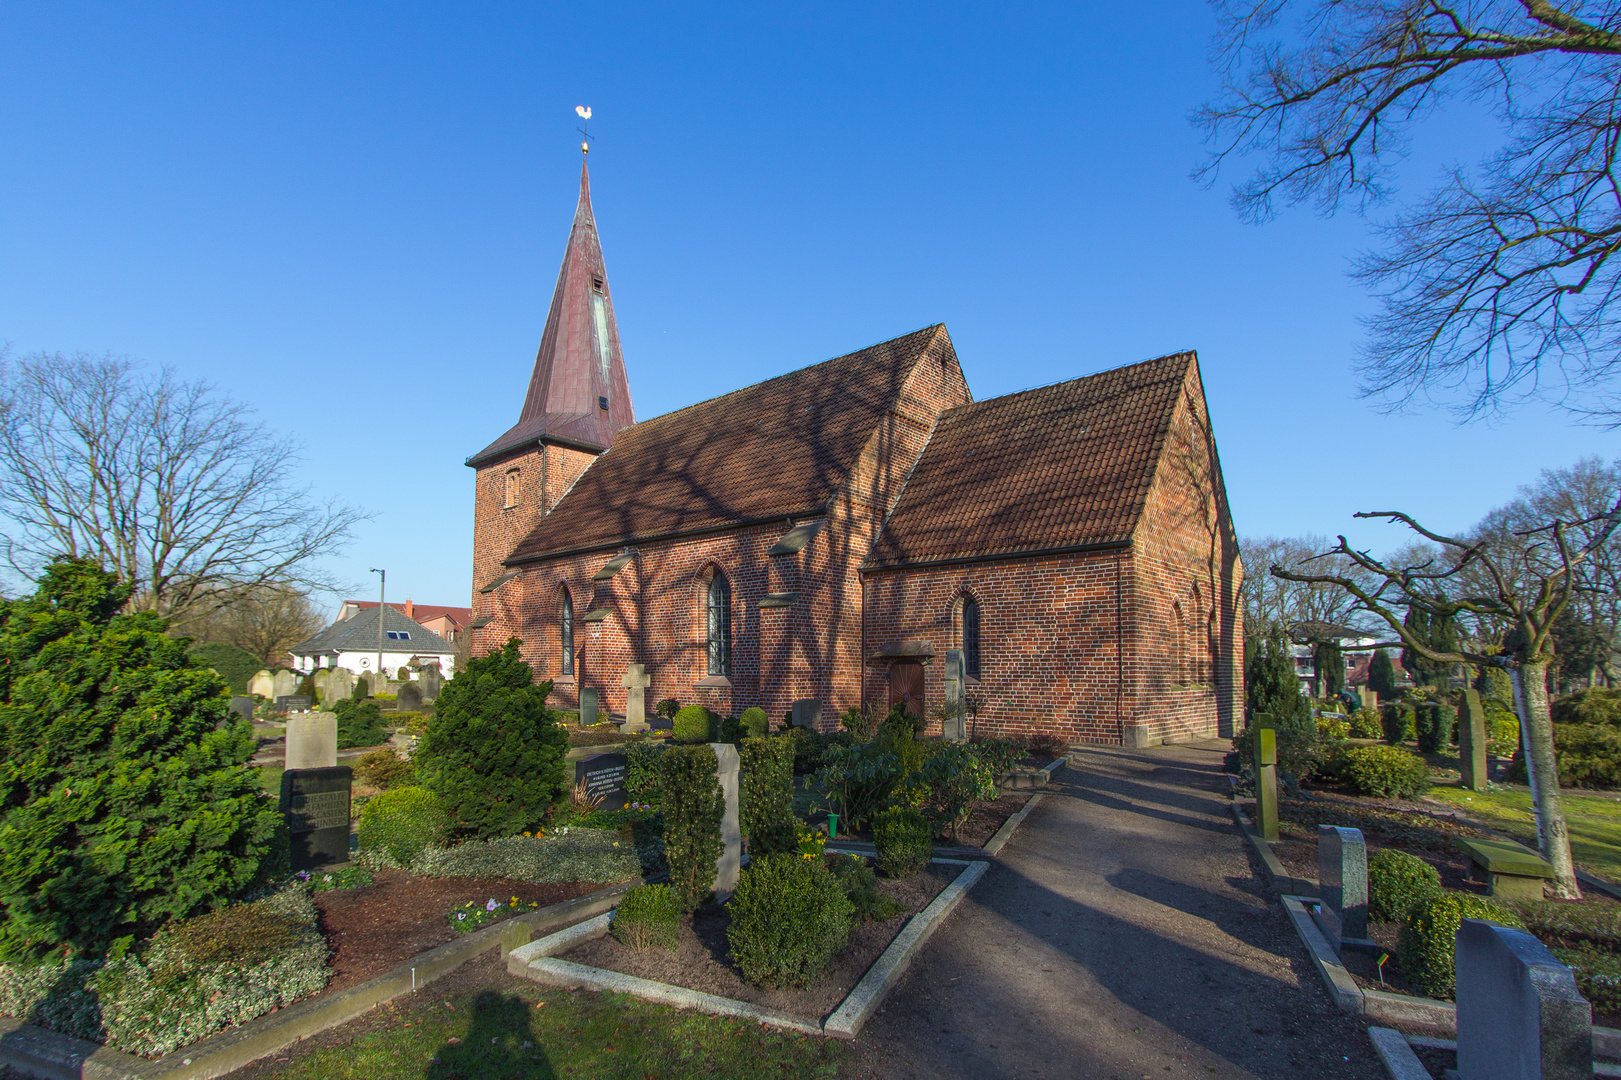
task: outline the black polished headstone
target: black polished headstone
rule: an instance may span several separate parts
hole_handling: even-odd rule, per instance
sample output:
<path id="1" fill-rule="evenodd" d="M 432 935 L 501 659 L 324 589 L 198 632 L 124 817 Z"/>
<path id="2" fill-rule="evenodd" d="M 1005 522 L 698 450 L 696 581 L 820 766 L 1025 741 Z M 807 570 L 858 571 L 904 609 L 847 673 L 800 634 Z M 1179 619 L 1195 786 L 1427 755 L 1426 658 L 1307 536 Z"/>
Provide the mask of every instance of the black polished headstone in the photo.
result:
<path id="1" fill-rule="evenodd" d="M 306 695 L 282 695 L 275 698 L 275 711 L 292 711 L 309 709 L 312 703 L 310 696 Z"/>
<path id="2" fill-rule="evenodd" d="M 241 696 L 234 696 L 231 701 L 229 708 L 232 713 L 251 723 L 253 716 L 255 704 L 251 697 Z"/>
<path id="3" fill-rule="evenodd" d="M 602 753 L 579 760 L 576 766 L 576 784 L 584 784 L 587 796 L 602 798 L 599 809 L 610 810 L 622 809 L 627 805 L 626 784 L 628 773 L 628 760 L 624 753 Z"/>
<path id="4" fill-rule="evenodd" d="M 291 838 L 291 867 L 294 872 L 349 860 L 350 804 L 352 785 L 352 769 L 346 765 L 322 768 L 286 770 L 282 775 L 279 808 L 287 823 Z"/>
<path id="5" fill-rule="evenodd" d="M 598 721 L 598 691 L 593 688 L 582 688 L 579 694 L 579 722 L 582 727 L 589 727 L 595 725 Z"/>

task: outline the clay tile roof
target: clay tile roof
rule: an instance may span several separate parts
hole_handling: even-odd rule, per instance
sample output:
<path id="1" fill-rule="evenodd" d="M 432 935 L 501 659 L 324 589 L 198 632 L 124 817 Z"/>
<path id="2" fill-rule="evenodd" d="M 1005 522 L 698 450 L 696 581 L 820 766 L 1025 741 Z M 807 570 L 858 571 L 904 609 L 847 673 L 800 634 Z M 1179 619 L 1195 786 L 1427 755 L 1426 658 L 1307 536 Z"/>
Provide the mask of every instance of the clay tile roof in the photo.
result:
<path id="1" fill-rule="evenodd" d="M 1128 542 L 1151 485 L 1175 407 L 1195 356 L 1184 352 L 1050 386 L 965 405 L 945 412 L 863 569 Z"/>
<path id="2" fill-rule="evenodd" d="M 559 503 L 512 552 L 508 564 L 740 524 L 818 513 L 847 475 L 886 412 L 895 405 L 907 375 L 923 355 L 952 349 L 943 326 L 936 325 L 631 426 L 617 433 L 613 446 L 590 466 Z"/>

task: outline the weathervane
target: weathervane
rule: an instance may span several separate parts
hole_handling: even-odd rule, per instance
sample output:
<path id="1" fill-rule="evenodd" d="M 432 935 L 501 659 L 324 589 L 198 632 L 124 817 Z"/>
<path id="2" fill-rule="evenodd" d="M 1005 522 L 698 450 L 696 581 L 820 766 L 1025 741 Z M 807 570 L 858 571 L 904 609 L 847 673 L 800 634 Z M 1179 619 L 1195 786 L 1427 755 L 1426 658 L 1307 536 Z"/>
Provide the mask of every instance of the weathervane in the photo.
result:
<path id="1" fill-rule="evenodd" d="M 575 112 L 585 122 L 583 127 L 577 128 L 582 134 L 584 141 L 582 141 L 582 153 L 588 153 L 590 136 L 588 132 L 589 120 L 593 114 L 590 106 L 576 106 Z"/>

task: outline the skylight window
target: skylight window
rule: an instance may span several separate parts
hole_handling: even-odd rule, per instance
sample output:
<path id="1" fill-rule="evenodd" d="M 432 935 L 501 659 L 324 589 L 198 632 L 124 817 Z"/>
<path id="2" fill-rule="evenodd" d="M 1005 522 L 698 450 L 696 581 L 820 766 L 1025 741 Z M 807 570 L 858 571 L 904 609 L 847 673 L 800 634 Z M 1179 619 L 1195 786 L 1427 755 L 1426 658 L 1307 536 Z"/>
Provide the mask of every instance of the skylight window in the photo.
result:
<path id="1" fill-rule="evenodd" d="M 386 637 L 391 640 L 410 640 L 410 632 L 406 631 L 386 631 Z"/>

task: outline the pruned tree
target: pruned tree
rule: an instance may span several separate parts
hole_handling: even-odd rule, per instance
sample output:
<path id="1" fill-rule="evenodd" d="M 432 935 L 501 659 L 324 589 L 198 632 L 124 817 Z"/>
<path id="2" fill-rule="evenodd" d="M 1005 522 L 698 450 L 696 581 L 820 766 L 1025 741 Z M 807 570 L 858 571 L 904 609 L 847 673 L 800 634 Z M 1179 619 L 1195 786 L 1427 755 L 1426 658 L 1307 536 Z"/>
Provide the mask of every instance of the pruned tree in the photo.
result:
<path id="1" fill-rule="evenodd" d="M 1621 368 L 1621 282 L 1613 256 L 1621 242 L 1621 0 L 1572 4 L 1533 0 L 1482 0 L 1462 6 L 1434 0 L 1216 0 L 1219 28 L 1214 44 L 1223 90 L 1196 115 L 1213 147 L 1199 174 L 1209 182 L 1234 157 L 1256 154 L 1262 163 L 1233 193 L 1234 205 L 1248 219 L 1265 219 L 1282 204 L 1310 203 L 1325 215 L 1348 205 L 1361 212 L 1387 198 L 1414 126 L 1449 101 L 1494 108 L 1503 134 L 1502 144 L 1471 168 L 1456 169 L 1424 197 L 1403 207 L 1380 226 L 1385 248 L 1362 259 L 1356 272 L 1382 300 L 1360 363 L 1364 390 L 1398 404 L 1422 396 L 1442 398 L 1467 417 L 1515 400 L 1539 396 L 1621 425 L 1621 406 L 1608 387 Z"/>
<path id="2" fill-rule="evenodd" d="M 0 365 L 0 517 L 8 518 L 0 553 L 14 572 L 27 579 L 56 555 L 95 560 L 133 588 L 129 606 L 184 621 L 266 588 L 327 589 L 332 585 L 317 564 L 341 548 L 363 513 L 339 502 L 319 503 L 288 475 L 299 463 L 297 445 L 252 421 L 247 407 L 227 399 L 205 382 L 184 382 L 166 368 L 151 374 L 125 358 L 41 354 Z"/>
<path id="3" fill-rule="evenodd" d="M 1299 573 L 1276 565 L 1270 573 L 1285 579 L 1335 585 L 1356 599 L 1360 609 L 1385 622 L 1396 638 L 1379 646 L 1403 646 L 1433 664 L 1466 664 L 1504 668 L 1513 675 L 1542 856 L 1553 866 L 1555 895 L 1569 899 L 1580 899 L 1559 786 L 1547 685 L 1554 629 L 1577 586 L 1576 571 L 1621 523 L 1621 502 L 1617 502 L 1596 522 L 1567 522 L 1555 519 L 1528 532 L 1522 549 L 1495 548 L 1487 540 L 1451 537 L 1431 531 L 1399 510 L 1359 513 L 1354 516 L 1400 522 L 1440 549 L 1438 558 L 1419 565 L 1387 563 L 1351 547 L 1342 535 L 1329 554 L 1352 560 L 1378 584 L 1371 588 L 1349 575 Z M 1405 613 L 1421 610 L 1431 622 L 1468 613 L 1509 626 L 1502 652 L 1454 640 L 1451 649 L 1437 648 L 1428 633 L 1420 635 L 1407 625 Z M 1590 529 L 1590 540 L 1578 546 L 1571 542 L 1573 528 Z"/>

